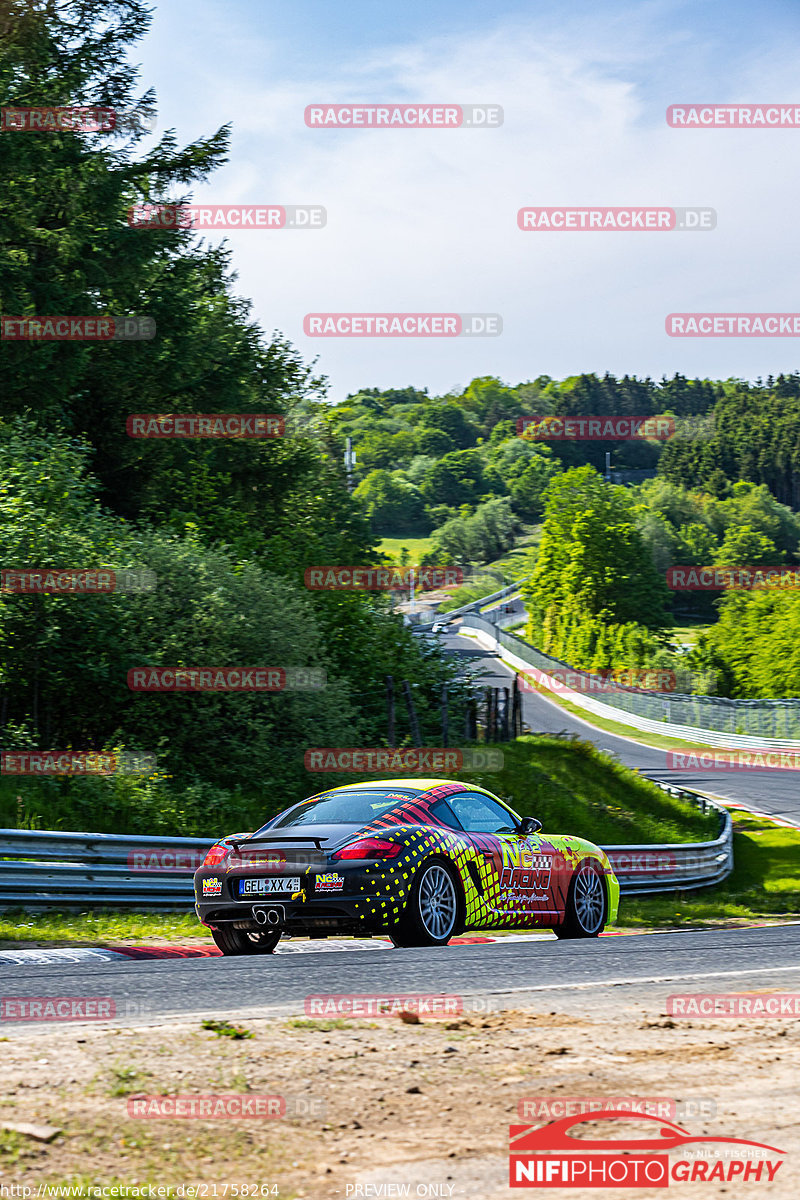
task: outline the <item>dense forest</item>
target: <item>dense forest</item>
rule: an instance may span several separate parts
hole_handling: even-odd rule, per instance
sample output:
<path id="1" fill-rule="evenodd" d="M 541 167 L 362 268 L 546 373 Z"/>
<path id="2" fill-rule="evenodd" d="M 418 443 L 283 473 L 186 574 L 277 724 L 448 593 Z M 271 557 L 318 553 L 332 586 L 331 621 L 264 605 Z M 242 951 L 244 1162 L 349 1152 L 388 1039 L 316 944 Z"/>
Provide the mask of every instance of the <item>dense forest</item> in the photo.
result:
<path id="1" fill-rule="evenodd" d="M 435 643 L 413 637 L 380 594 L 312 591 L 303 585 L 308 566 L 380 564 L 379 540 L 387 534 L 430 538 L 423 562 L 476 567 L 495 561 L 540 524 L 542 543 L 527 565 L 528 634 L 536 644 L 581 666 L 648 665 L 669 656 L 669 630 L 682 612 L 714 622 L 691 659 L 714 674 L 718 688 L 730 695 L 798 694 L 800 672 L 794 629 L 800 622 L 797 596 L 670 593 L 663 582 L 669 565 L 795 562 L 800 535 L 797 463 L 800 452 L 800 375 L 750 382 L 576 375 L 559 381 L 543 374 L 513 386 L 488 375 L 442 397 L 414 388 L 364 389 L 339 402 L 280 333 L 261 330 L 237 289 L 229 254 L 184 228 L 132 229 L 126 214 L 136 204 L 184 203 L 228 155 L 229 127 L 182 147 L 171 132 L 141 147 L 155 97 L 140 89 L 128 55 L 149 24 L 142 0 L 97 0 L 88 6 L 33 8 L 7 27 L 0 48 L 0 105 L 83 103 L 137 115 L 114 133 L 66 131 L 4 137 L 0 173 L 0 305 L 3 313 L 146 316 L 158 331 L 152 342 L 0 341 L 0 535 L 6 568 L 148 568 L 158 581 L 153 593 L 91 596 L 0 594 L 0 708 L 5 748 L 137 748 L 159 755 L 159 771 L 149 778 L 46 780 L 68 822 L 112 829 L 135 810 L 153 831 L 210 829 L 219 810 L 247 824 L 288 792 L 314 790 L 302 762 L 308 745 L 376 745 L 386 740 L 385 676 L 411 683 L 423 739 L 436 743 L 443 686 L 449 688 L 453 728 L 461 728 L 466 685 Z M 313 667 L 325 671 L 326 687 L 271 695 L 154 695 L 130 692 L 125 679 L 133 666 L 205 666 Z M 131 413 L 271 413 L 285 419 L 286 436 L 268 439 L 139 439 L 127 435 Z M 520 419 L 546 415 L 670 416 L 675 428 L 670 440 L 550 441 L 519 435 Z M 22 822 L 36 820 L 18 786 L 3 782 Z M 347 438 L 357 451 L 351 478 L 343 465 Z M 398 740 L 410 738 L 410 723 L 398 708 Z M 603 480 L 608 452 L 614 481 Z"/>
<path id="2" fill-rule="evenodd" d="M 800 668 L 784 650 L 796 603 L 794 596 L 725 595 L 720 591 L 678 592 L 665 586 L 669 567 L 794 564 L 800 542 L 800 516 L 794 463 L 800 463 L 800 374 L 761 381 L 615 378 L 580 375 L 559 382 L 544 376 L 512 387 L 490 377 L 473 380 L 464 391 L 439 397 L 415 390 L 364 390 L 323 411 L 333 441 L 351 437 L 357 456 L 355 493 L 376 535 L 429 535 L 428 561 L 480 567 L 502 557 L 532 526 L 542 523 L 541 542 L 521 567 L 530 578 L 524 589 L 530 616 L 526 634 L 533 644 L 574 665 L 600 671 L 641 666 L 668 667 L 719 694 L 743 697 L 800 694 Z M 669 438 L 641 437 L 627 441 L 551 440 L 526 436 L 524 418 L 535 415 L 670 417 Z M 710 624 L 691 655 L 677 658 L 669 630 L 686 619 Z M 770 671 L 772 658 L 780 659 L 780 671 Z M 773 628 L 780 610 L 782 633 Z M 606 453 L 610 455 L 610 479 L 606 478 Z"/>
<path id="3" fill-rule="evenodd" d="M 380 745 L 386 738 L 385 675 L 410 681 L 423 736 L 437 745 L 442 686 L 449 687 L 455 728 L 464 691 L 453 664 L 435 647 L 413 637 L 380 594 L 308 591 L 303 572 L 310 565 L 380 562 L 364 507 L 349 492 L 338 446 L 313 414 L 326 388 L 280 334 L 265 335 L 236 291 L 228 250 L 203 243 L 190 229 L 132 229 L 125 218 L 134 203 L 180 201 L 227 158 L 229 128 L 183 147 L 169 131 L 145 152 L 134 120 L 116 134 L 66 131 L 4 136 L 0 170 L 0 308 L 4 314 L 147 315 L 157 326 L 152 342 L 0 341 L 0 535 L 4 568 L 148 568 L 157 580 L 152 593 L 90 596 L 0 593 L 0 706 L 5 748 L 141 749 L 158 755 L 159 771 L 149 779 L 43 779 L 37 795 L 52 794 L 72 828 L 114 829 L 136 814 L 138 828 L 189 833 L 234 823 L 258 822 L 287 795 L 308 794 L 326 782 L 304 773 L 304 751 L 311 745 Z M 90 6 L 31 8 L 6 28 L 0 49 L 0 105 L 96 105 L 148 117 L 153 95 L 139 92 L 128 51 L 148 28 L 147 8 L 137 0 L 98 0 Z M 312 667 L 325 672 L 325 688 L 270 694 L 133 694 L 126 684 L 130 668 L 149 667 Z M 140 413 L 271 413 L 285 417 L 287 436 L 271 439 L 144 440 L 127 436 L 127 416 Z M 5 823 L 36 820 L 27 784 L 4 778 L 3 803 L 21 805 Z M 403 709 L 397 713 L 397 738 L 410 737 Z"/>

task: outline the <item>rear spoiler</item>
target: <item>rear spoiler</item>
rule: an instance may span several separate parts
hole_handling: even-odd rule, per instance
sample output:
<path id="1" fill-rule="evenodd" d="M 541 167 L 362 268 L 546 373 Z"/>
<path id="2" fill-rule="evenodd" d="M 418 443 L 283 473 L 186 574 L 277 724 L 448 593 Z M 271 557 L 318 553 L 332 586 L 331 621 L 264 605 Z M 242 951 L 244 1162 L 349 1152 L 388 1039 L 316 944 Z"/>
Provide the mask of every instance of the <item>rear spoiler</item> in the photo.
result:
<path id="1" fill-rule="evenodd" d="M 266 835 L 262 837 L 250 837 L 233 839 L 230 843 L 238 852 L 242 846 L 257 844 L 289 843 L 296 845 L 297 843 L 310 842 L 314 844 L 315 848 L 321 852 L 323 839 L 319 837 L 306 836 L 284 837 L 279 836 L 275 837 Z"/>

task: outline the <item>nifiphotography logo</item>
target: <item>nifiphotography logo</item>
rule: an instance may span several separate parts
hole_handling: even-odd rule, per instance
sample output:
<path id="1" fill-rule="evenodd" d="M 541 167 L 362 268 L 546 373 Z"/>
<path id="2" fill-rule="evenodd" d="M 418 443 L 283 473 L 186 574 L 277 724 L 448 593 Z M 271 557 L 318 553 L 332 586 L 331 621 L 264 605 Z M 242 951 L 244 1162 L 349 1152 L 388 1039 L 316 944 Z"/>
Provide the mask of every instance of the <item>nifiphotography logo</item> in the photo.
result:
<path id="1" fill-rule="evenodd" d="M 697 1136 L 666 1118 L 620 1110 L 566 1116 L 542 1126 L 510 1125 L 510 1187 L 591 1188 L 614 1187 L 667 1187 L 674 1183 L 772 1183 L 783 1162 L 784 1151 L 761 1142 L 706 1134 Z M 594 1137 L 591 1123 L 596 1122 L 636 1122 L 640 1128 L 630 1137 L 615 1135 Z M 649 1136 L 641 1136 L 642 1125 L 652 1130 Z"/>

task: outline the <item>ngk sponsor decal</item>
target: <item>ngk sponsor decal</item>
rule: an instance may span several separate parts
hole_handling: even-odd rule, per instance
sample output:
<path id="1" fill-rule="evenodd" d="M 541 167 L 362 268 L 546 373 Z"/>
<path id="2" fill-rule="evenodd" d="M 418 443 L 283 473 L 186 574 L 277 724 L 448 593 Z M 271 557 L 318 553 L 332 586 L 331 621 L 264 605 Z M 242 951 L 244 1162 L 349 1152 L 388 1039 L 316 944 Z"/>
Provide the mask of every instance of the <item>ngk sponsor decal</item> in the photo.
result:
<path id="1" fill-rule="evenodd" d="M 322 103 L 307 105 L 304 115 L 305 123 L 309 128 L 434 129 L 477 128 L 496 128 L 503 124 L 504 114 L 502 107 L 496 104 L 392 103 L 348 104 Z"/>
<path id="2" fill-rule="evenodd" d="M 500 887 L 512 895 L 528 899 L 547 899 L 554 862 L 552 854 L 537 854 L 523 848 L 519 849 L 508 846 L 504 841 L 503 846 L 504 865 L 501 871 Z"/>
<path id="3" fill-rule="evenodd" d="M 152 230 L 203 229 L 232 229 L 236 230 L 269 229 L 323 229 L 327 222 L 326 209 L 320 205 L 276 205 L 254 204 L 228 205 L 166 204 L 140 203 L 128 209 L 128 225 L 133 228 Z"/>
<path id="4" fill-rule="evenodd" d="M 746 1018 L 762 1019 L 769 1018 L 800 1018 L 800 993 L 761 992 L 739 993 L 696 993 L 672 994 L 667 997 L 666 1008 L 667 1015 L 674 1017 L 701 1018 L 705 1017 Z"/>
<path id="5" fill-rule="evenodd" d="M 644 439 L 667 440 L 675 435 L 675 422 L 673 418 L 649 416 L 560 416 L 545 414 L 517 418 L 517 434 L 532 440 L 584 440 L 611 441 Z"/>
<path id="6" fill-rule="evenodd" d="M 445 1016 L 458 1015 L 463 1012 L 463 998 L 457 995 L 408 993 L 404 994 L 314 994 L 305 996 L 305 1015 L 319 1017 L 393 1017 L 409 1011 L 419 1016 Z"/>
<path id="7" fill-rule="evenodd" d="M 664 319 L 667 335 L 675 337 L 800 337 L 800 313 L 671 313 Z"/>
<path id="8" fill-rule="evenodd" d="M 717 749 L 704 751 L 679 752 L 671 751 L 667 752 L 667 767 L 671 769 L 710 770 L 761 770 L 778 769 L 795 770 L 800 769 L 800 752 L 792 750 L 748 749 Z"/>
<path id="9" fill-rule="evenodd" d="M 102 569 L 48 568 L 21 568 L 0 570 L 0 594 L 29 594 L 84 595 L 153 591 L 156 586 L 156 574 L 150 570 L 126 569 L 118 570 Z"/>
<path id="10" fill-rule="evenodd" d="M 34 996 L 30 997 L 0 997 L 0 1020 L 9 1021 L 69 1021 L 110 1020 L 116 1016 L 116 1005 L 113 998 L 100 996 L 90 997 L 62 996 Z"/>
<path id="11" fill-rule="evenodd" d="M 350 590 L 387 591 L 409 589 L 412 585 L 419 591 L 461 586 L 464 578 L 463 569 L 454 567 L 427 567 L 411 566 L 398 569 L 391 568 L 344 566 L 318 566 L 306 568 L 304 575 L 305 587 L 314 590 Z"/>
<path id="12" fill-rule="evenodd" d="M 268 692 L 290 690 L 317 690 L 326 686 L 326 672 L 319 668 L 275 668 L 253 667 L 199 668 L 170 668 L 142 667 L 129 670 L 127 678 L 129 690 L 151 692 L 198 691 L 230 692 L 253 691 Z"/>
<path id="13" fill-rule="evenodd" d="M 779 564 L 768 566 L 677 566 L 667 569 L 665 578 L 669 589 L 679 591 L 741 589 L 745 590 L 760 589 L 791 590 L 800 586 L 800 568 Z"/>
<path id="14" fill-rule="evenodd" d="M 259 439 L 285 436 L 285 419 L 275 414 L 177 414 L 130 414 L 126 422 L 126 431 L 130 437 L 164 439 L 209 438 L 248 438 Z"/>
<path id="15" fill-rule="evenodd" d="M 666 111 L 667 124 L 675 128 L 795 128 L 800 126 L 800 106 L 786 103 L 712 104 L 684 104 L 671 104 Z"/>
<path id="16" fill-rule="evenodd" d="M 616 207 L 523 207 L 517 213 L 517 225 L 522 230 L 571 231 L 638 231 L 713 230 L 718 222 L 714 208 L 702 207 Z"/>
<path id="17" fill-rule="evenodd" d="M 303 331 L 308 336 L 333 337 L 432 337 L 499 336 L 503 329 L 503 318 L 497 313 L 345 313 L 309 313 L 303 319 Z"/>
<path id="18" fill-rule="evenodd" d="M 462 770 L 503 770 L 503 752 L 496 748 L 478 749 L 470 747 L 462 749 L 448 748 L 340 748 L 309 748 L 304 755 L 304 768 L 310 772 L 332 772 L 336 773 L 357 772 L 373 773 L 379 771 L 404 772 L 456 772 Z"/>
<path id="19" fill-rule="evenodd" d="M 0 318 L 0 339 L 10 341 L 96 341 L 103 342 L 152 340 L 157 332 L 154 318 L 137 316 L 121 317 L 93 315 L 89 316 L 53 315 L 26 317 L 5 315 Z"/>
<path id="20" fill-rule="evenodd" d="M 327 872 L 316 876 L 315 885 L 315 891 L 330 893 L 331 892 L 340 892 L 343 890 L 345 881 L 343 876 L 335 872 Z"/>
<path id="21" fill-rule="evenodd" d="M 90 751 L 50 751 L 10 751 L 0 753 L 0 774 L 29 775 L 101 775 L 124 774 L 152 774 L 157 769 L 157 755 L 143 752 L 124 752 L 113 753 Z"/>

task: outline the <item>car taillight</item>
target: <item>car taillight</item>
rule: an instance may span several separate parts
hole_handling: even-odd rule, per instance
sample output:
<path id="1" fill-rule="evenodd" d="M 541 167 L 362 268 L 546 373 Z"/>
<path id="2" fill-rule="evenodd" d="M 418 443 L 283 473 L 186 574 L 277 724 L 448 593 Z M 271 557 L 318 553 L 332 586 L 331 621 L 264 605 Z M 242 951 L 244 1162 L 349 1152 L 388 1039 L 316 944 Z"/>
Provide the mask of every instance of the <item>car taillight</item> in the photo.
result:
<path id="1" fill-rule="evenodd" d="M 401 845 L 384 839 L 376 838 L 365 838 L 349 844 L 331 855 L 331 859 L 384 859 L 393 858 L 399 855 L 401 851 Z"/>
<path id="2" fill-rule="evenodd" d="M 225 860 L 231 852 L 231 848 L 227 846 L 217 844 L 211 847 L 207 853 L 203 863 L 203 867 L 215 867 Z"/>

